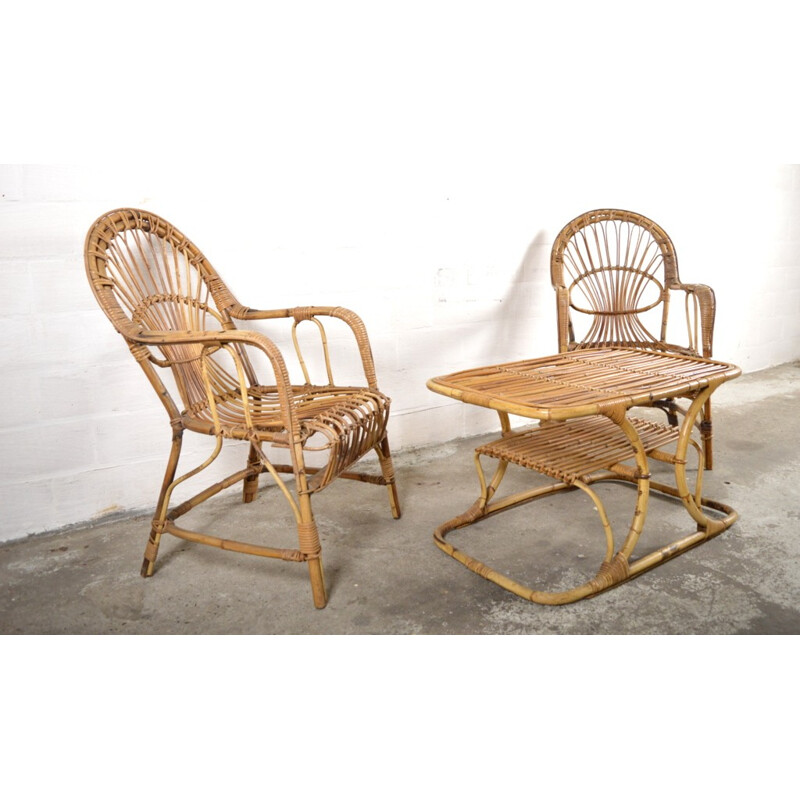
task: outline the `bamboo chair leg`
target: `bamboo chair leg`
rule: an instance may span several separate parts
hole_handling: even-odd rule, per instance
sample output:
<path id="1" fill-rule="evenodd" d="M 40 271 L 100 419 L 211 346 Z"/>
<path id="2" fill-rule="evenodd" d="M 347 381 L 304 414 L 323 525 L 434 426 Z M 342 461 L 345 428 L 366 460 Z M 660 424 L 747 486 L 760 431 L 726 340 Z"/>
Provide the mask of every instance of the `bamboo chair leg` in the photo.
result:
<path id="1" fill-rule="evenodd" d="M 383 439 L 375 448 L 379 461 L 382 473 L 387 485 L 392 515 L 394 519 L 399 519 L 402 513 L 400 505 L 399 498 L 391 454 L 387 435 Z"/>
<path id="2" fill-rule="evenodd" d="M 247 464 L 248 468 L 253 469 L 253 473 L 245 478 L 243 482 L 243 503 L 253 502 L 257 498 L 261 458 L 260 453 L 251 442 Z"/>
<path id="3" fill-rule="evenodd" d="M 313 601 L 316 608 L 321 609 L 326 606 L 328 600 L 321 557 L 321 545 L 317 527 L 312 513 L 310 497 L 305 474 L 301 472 L 297 478 L 299 502 L 298 534 L 300 552 L 308 564 Z"/>
<path id="4" fill-rule="evenodd" d="M 321 555 L 321 547 L 316 523 L 311 512 L 309 496 L 304 494 L 301 498 L 301 514 L 304 519 L 298 525 L 301 553 L 307 558 L 314 605 L 318 610 L 326 607 L 328 600 Z"/>
<path id="5" fill-rule="evenodd" d="M 315 608 L 322 609 L 326 607 L 328 600 L 325 584 L 321 555 L 308 560 L 309 574 L 312 590 L 312 595 Z"/>
<path id="6" fill-rule="evenodd" d="M 172 446 L 150 533 L 146 548 L 140 573 L 143 578 L 152 576 L 162 534 L 168 510 L 166 500 L 167 493 L 175 478 L 182 445 L 183 428 L 175 428 L 173 433 Z"/>

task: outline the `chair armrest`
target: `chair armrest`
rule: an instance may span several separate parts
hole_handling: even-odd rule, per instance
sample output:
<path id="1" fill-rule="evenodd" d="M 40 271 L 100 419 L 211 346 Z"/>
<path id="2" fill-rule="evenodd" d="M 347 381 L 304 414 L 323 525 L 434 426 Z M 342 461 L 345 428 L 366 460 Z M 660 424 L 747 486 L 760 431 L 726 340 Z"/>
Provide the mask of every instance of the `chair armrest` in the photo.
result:
<path id="1" fill-rule="evenodd" d="M 150 347 L 164 345 L 195 344 L 207 345 L 220 344 L 233 344 L 237 343 L 257 347 L 263 351 L 277 369 L 276 379 L 280 381 L 285 376 L 287 388 L 289 385 L 288 376 L 282 354 L 278 347 L 266 336 L 258 332 L 234 329 L 230 330 L 178 331 L 173 330 L 169 331 L 154 330 L 140 331 L 134 334 L 126 333 L 126 337 L 137 343 Z"/>
<path id="2" fill-rule="evenodd" d="M 293 309 L 287 308 L 265 310 L 261 309 L 254 309 L 237 304 L 227 308 L 232 318 L 246 320 L 273 319 L 291 317 Z"/>
<path id="3" fill-rule="evenodd" d="M 133 343 L 147 347 L 154 347 L 187 344 L 201 345 L 205 348 L 217 346 L 233 345 L 252 346 L 262 351 L 268 358 L 272 367 L 284 425 L 292 438 L 300 438 L 300 428 L 288 371 L 281 351 L 269 338 L 258 332 L 234 329 L 214 331 L 164 331 L 152 330 L 133 333 L 126 333 L 126 337 Z M 247 397 L 242 397 L 243 402 L 247 405 Z"/>
<path id="4" fill-rule="evenodd" d="M 694 298 L 699 309 L 701 354 L 708 358 L 712 356 L 713 335 L 716 307 L 715 295 L 712 288 L 704 284 L 695 284 L 675 283 L 669 286 L 670 290 L 685 291 L 688 305 L 690 296 Z M 687 304 L 687 322 L 691 335 L 692 327 Z"/>
<path id="5" fill-rule="evenodd" d="M 285 318 L 293 318 L 296 324 L 301 321 L 311 319 L 320 316 L 326 316 L 339 319 L 346 323 L 353 333 L 357 343 L 366 379 L 370 388 L 374 390 L 378 390 L 374 360 L 365 324 L 358 314 L 351 310 L 340 306 L 308 306 L 269 310 L 260 310 L 248 308 L 241 306 L 235 306 L 228 309 L 231 316 L 237 319 L 254 320 Z"/>

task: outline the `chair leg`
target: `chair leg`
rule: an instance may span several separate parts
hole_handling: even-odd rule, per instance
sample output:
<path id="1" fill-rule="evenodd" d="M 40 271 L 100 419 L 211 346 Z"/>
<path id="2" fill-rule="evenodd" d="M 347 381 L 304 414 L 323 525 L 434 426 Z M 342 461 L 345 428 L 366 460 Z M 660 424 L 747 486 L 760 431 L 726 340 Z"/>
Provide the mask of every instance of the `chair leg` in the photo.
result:
<path id="1" fill-rule="evenodd" d="M 300 551 L 308 563 L 309 573 L 314 604 L 317 609 L 323 609 L 327 604 L 327 591 L 325 585 L 321 556 L 321 546 L 318 531 L 311 508 L 310 497 L 306 490 L 300 494 L 298 529 L 299 545 Z M 305 476 L 303 475 L 299 484 L 305 484 Z"/>
<path id="2" fill-rule="evenodd" d="M 243 502 L 246 503 L 252 502 L 257 498 L 259 477 L 260 470 L 245 478 L 243 482 Z M 260 467 L 261 463 L 260 454 L 251 442 L 247 464 L 248 468 L 256 469 Z"/>
<path id="3" fill-rule="evenodd" d="M 703 420 L 701 424 L 701 431 L 705 465 L 706 470 L 713 470 L 713 453 L 712 444 L 713 434 L 711 414 L 711 402 L 709 398 L 706 402 L 703 409 Z"/>
<path id="4" fill-rule="evenodd" d="M 390 504 L 393 518 L 398 520 L 401 516 L 401 511 L 394 471 L 388 439 L 386 435 L 375 449 L 378 456 L 383 476 L 388 487 Z"/>
<path id="5" fill-rule="evenodd" d="M 315 607 L 322 610 L 327 604 L 328 599 L 325 584 L 321 557 L 319 556 L 308 560 L 309 574 L 312 590 L 312 595 Z"/>
<path id="6" fill-rule="evenodd" d="M 173 433 L 172 446 L 153 521 L 140 573 L 143 578 L 152 576 L 162 533 L 168 510 L 165 500 L 168 491 L 175 477 L 181 450 L 183 434 L 183 428 L 175 428 Z"/>

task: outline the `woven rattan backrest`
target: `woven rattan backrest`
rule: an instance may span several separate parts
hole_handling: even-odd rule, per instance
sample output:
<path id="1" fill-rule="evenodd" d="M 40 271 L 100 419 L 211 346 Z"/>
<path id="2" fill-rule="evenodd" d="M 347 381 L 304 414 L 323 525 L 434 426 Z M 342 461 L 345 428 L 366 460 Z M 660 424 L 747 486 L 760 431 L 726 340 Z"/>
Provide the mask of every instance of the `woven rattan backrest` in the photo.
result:
<path id="1" fill-rule="evenodd" d="M 551 280 L 559 295 L 559 341 L 561 349 L 609 345 L 657 347 L 665 341 L 670 287 L 678 282 L 677 261 L 671 239 L 655 222 L 637 213 L 615 209 L 600 209 L 583 214 L 566 225 L 554 242 L 551 259 Z M 586 330 L 577 333 L 573 328 L 573 312 L 587 317 Z M 653 313 L 658 321 L 653 324 Z"/>
<path id="2" fill-rule="evenodd" d="M 154 214 L 136 209 L 118 209 L 102 216 L 92 226 L 87 236 L 85 251 L 87 274 L 98 302 L 119 333 L 124 336 L 137 360 L 171 368 L 186 408 L 207 401 L 201 370 L 200 357 L 203 347 L 197 344 L 162 344 L 156 350 L 136 343 L 132 338 L 144 332 L 164 332 L 230 329 L 234 327 L 226 310 L 236 301 L 198 248 L 171 224 Z M 235 384 L 225 370 L 207 361 L 217 374 L 220 385 Z M 152 370 L 146 370 L 153 381 Z"/>

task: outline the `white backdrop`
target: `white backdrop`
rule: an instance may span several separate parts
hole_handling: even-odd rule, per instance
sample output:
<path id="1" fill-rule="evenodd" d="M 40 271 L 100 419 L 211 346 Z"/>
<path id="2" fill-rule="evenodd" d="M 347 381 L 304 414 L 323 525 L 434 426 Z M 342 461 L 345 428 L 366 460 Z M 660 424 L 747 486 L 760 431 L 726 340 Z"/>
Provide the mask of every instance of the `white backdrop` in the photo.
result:
<path id="1" fill-rule="evenodd" d="M 26 77 L 6 86 L 7 108 L 19 108 L 0 176 L 0 262 L 5 290 L 0 298 L 4 392 L 0 540 L 151 507 L 170 442 L 163 411 L 124 346 L 95 305 L 83 275 L 82 238 L 97 215 L 119 205 L 147 208 L 171 220 L 201 247 L 242 301 L 257 308 L 313 303 L 350 306 L 363 317 L 371 334 L 381 386 L 393 399 L 392 442 L 395 451 L 489 430 L 496 423 L 491 413 L 451 403 L 424 388 L 429 377 L 472 364 L 551 353 L 556 347 L 554 299 L 549 283 L 549 248 L 556 233 L 573 216 L 596 207 L 626 207 L 656 219 L 674 239 L 683 280 L 713 285 L 719 302 L 714 355 L 753 371 L 800 357 L 800 167 L 783 163 L 794 128 L 781 82 L 791 50 L 787 23 L 766 4 L 763 19 L 775 44 L 754 65 L 739 58 L 738 37 L 752 31 L 750 19 L 729 10 L 724 24 L 695 4 L 686 16 L 679 2 L 657 25 L 636 15 L 642 4 L 608 3 L 543 11 L 516 3 L 265 3 L 257 20 L 244 3 L 160 5 L 143 2 L 135 14 L 112 14 L 100 3 L 53 9 L 36 51 L 16 51 Z"/>

